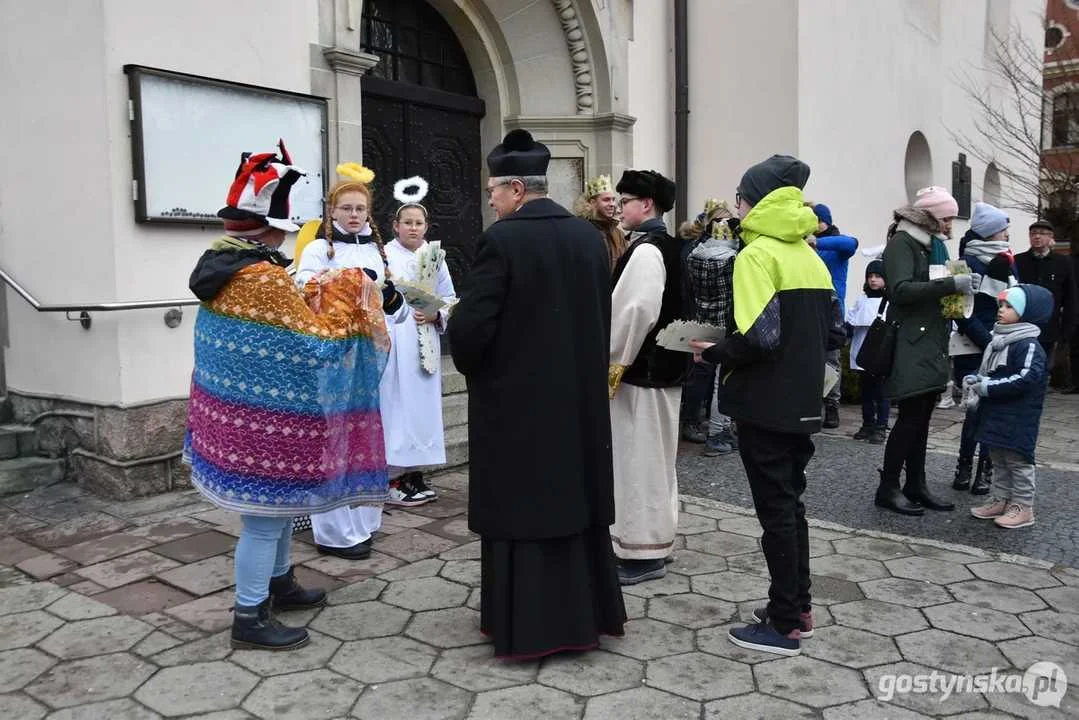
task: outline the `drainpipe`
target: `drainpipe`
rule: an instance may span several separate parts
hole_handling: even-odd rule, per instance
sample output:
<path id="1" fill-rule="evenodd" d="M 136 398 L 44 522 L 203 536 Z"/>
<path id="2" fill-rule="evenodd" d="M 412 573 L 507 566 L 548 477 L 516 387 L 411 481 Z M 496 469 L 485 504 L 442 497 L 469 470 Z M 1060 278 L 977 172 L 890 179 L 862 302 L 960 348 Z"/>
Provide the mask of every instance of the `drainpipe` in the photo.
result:
<path id="1" fill-rule="evenodd" d="M 689 104 L 688 63 L 688 13 L 687 8 L 688 0 L 675 0 L 674 8 L 675 60 L 675 166 L 676 198 L 676 228 L 687 219 L 688 213 L 687 203 L 688 193 L 688 126 Z"/>

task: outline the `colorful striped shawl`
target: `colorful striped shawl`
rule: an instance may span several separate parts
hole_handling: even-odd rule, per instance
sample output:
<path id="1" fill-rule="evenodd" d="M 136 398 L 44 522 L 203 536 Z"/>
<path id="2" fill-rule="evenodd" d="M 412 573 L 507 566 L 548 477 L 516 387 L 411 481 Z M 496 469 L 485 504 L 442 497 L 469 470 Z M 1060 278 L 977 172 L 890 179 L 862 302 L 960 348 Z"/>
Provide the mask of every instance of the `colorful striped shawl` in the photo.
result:
<path id="1" fill-rule="evenodd" d="M 200 306 L 195 326 L 194 364 L 184 458 L 191 466 L 193 483 L 207 498 L 224 509 L 253 515 L 284 516 L 321 512 L 349 504 L 381 504 L 387 496 L 387 472 L 377 390 L 389 349 L 379 289 L 359 270 L 344 270 L 306 288 L 307 303 L 283 268 L 265 261 L 240 269 L 214 298 Z"/>

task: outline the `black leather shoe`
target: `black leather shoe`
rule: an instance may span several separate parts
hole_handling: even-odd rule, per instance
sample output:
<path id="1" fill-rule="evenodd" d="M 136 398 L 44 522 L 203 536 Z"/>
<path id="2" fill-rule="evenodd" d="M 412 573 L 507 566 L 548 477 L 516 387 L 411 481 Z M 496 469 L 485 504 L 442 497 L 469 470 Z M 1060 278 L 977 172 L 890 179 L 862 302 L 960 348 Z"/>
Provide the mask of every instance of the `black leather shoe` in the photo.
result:
<path id="1" fill-rule="evenodd" d="M 372 538 L 366 540 L 350 547 L 333 547 L 316 544 L 316 548 L 319 554 L 335 556 L 350 560 L 360 560 L 369 557 L 371 553 Z"/>
<path id="2" fill-rule="evenodd" d="M 280 651 L 295 649 L 305 645 L 310 641 L 306 628 L 295 628 L 284 626 L 273 617 L 270 608 L 270 599 L 256 606 L 250 607 L 237 605 L 234 610 L 234 616 L 231 634 L 231 646 L 236 649 L 259 649 Z"/>
<path id="3" fill-rule="evenodd" d="M 924 515 L 924 508 L 919 504 L 913 502 L 896 488 L 882 488 L 877 491 L 875 498 L 874 504 L 878 507 L 889 510 L 903 515 L 916 516 Z"/>
<path id="4" fill-rule="evenodd" d="M 903 494 L 913 503 L 920 505 L 925 508 L 936 511 L 953 511 L 955 507 L 953 503 L 942 500 L 932 495 L 924 485 L 913 488 L 909 487 L 910 483 L 908 483 L 908 487 L 903 490 Z"/>
<path id="5" fill-rule="evenodd" d="M 302 610 L 320 607 L 324 605 L 326 600 L 326 591 L 319 589 L 304 589 L 295 578 L 294 568 L 290 568 L 288 572 L 283 575 L 271 578 L 269 588 L 271 604 L 274 610 Z"/>
<path id="6" fill-rule="evenodd" d="M 987 458 L 979 458 L 974 480 L 970 488 L 971 495 L 984 495 L 988 494 L 991 488 L 993 470 L 991 461 Z"/>
<path id="7" fill-rule="evenodd" d="M 834 429 L 840 427 L 840 420 L 838 407 L 827 405 L 824 409 L 824 415 L 822 425 L 824 429 Z"/>

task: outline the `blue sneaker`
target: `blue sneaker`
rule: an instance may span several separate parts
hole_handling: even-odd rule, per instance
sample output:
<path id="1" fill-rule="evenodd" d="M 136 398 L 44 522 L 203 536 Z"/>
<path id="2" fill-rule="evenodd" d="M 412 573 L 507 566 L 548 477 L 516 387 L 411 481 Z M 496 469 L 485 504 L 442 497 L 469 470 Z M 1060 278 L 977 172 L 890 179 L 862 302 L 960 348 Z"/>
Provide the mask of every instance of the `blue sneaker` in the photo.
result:
<path id="1" fill-rule="evenodd" d="M 706 440 L 704 449 L 701 454 L 705 457 L 715 457 L 725 455 L 734 451 L 734 448 L 727 440 L 724 433 L 713 435 L 709 435 Z"/>
<path id="2" fill-rule="evenodd" d="M 769 623 L 757 623 L 738 628 L 729 629 L 728 638 L 733 644 L 743 648 L 787 656 L 796 656 L 800 654 L 801 650 L 800 642 L 801 638 L 800 630 L 796 629 L 787 635 L 782 635 Z"/>

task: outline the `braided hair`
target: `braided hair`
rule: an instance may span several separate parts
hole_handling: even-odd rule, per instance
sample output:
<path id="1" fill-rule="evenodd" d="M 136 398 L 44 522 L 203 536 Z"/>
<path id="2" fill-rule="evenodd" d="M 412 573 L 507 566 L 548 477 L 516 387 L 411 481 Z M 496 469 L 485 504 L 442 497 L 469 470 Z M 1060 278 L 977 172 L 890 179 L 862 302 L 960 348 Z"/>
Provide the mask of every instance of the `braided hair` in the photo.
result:
<path id="1" fill-rule="evenodd" d="M 391 280 L 391 273 L 382 238 L 376 222 L 374 222 L 373 193 L 367 184 L 352 180 L 340 181 L 332 187 L 327 197 L 325 216 L 323 220 L 323 233 L 328 245 L 327 257 L 331 259 L 334 257 L 332 209 L 336 206 L 337 200 L 340 195 L 351 192 L 357 192 L 362 194 L 368 199 L 368 216 L 367 220 L 374 240 L 384 264 L 384 271 L 386 280 Z"/>

